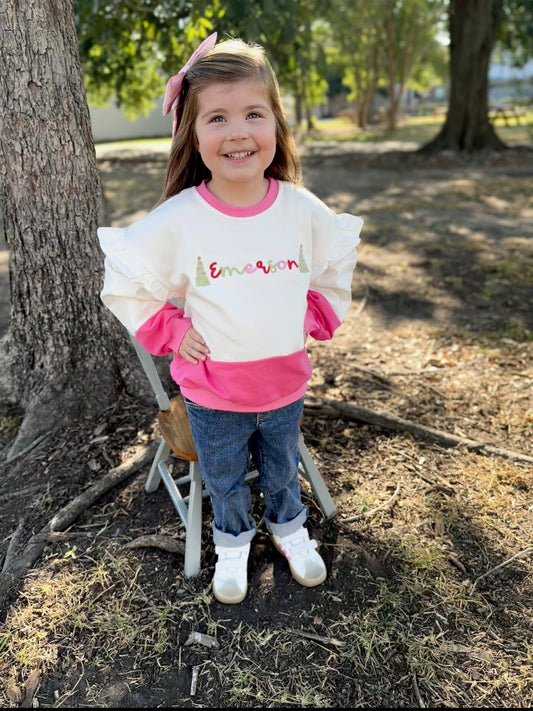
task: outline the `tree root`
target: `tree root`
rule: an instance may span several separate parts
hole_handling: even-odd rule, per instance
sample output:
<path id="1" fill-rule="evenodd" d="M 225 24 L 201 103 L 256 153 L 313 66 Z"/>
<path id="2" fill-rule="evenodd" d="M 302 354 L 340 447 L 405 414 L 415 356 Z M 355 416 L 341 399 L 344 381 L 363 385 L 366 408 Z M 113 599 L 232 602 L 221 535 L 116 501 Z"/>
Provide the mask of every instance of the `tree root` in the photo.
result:
<path id="1" fill-rule="evenodd" d="M 155 453 L 156 443 L 143 447 L 132 457 L 122 464 L 112 469 L 95 484 L 78 496 L 57 512 L 51 520 L 37 533 L 31 537 L 22 553 L 12 558 L 12 562 L 8 561 L 0 575 L 0 609 L 5 600 L 10 594 L 14 592 L 18 584 L 41 555 L 48 541 L 47 533 L 63 531 L 69 526 L 89 507 L 93 504 L 104 494 L 131 476 L 153 459 Z"/>
<path id="2" fill-rule="evenodd" d="M 154 547 L 172 553 L 185 554 L 185 543 L 170 536 L 153 534 L 151 535 L 143 535 L 138 537 L 123 546 L 126 549 L 130 549 L 148 547 Z"/>
<path id="3" fill-rule="evenodd" d="M 305 406 L 314 411 L 319 408 L 329 415 L 338 414 L 347 419 L 360 421 L 390 430 L 402 432 L 408 432 L 419 438 L 434 442 L 444 447 L 463 447 L 470 451 L 489 456 L 495 456 L 526 463 L 533 463 L 533 457 L 525 454 L 496 447 L 488 443 L 457 436 L 447 432 L 439 430 L 406 420 L 388 413 L 380 413 L 357 406 L 350 403 L 330 399 L 326 399 L 306 397 Z"/>
<path id="4" fill-rule="evenodd" d="M 478 583 L 479 582 L 488 576 L 501 569 L 505 566 L 519 557 L 533 553 L 533 547 L 530 547 L 517 553 L 484 573 L 476 578 L 471 588 L 471 593 L 474 591 Z"/>

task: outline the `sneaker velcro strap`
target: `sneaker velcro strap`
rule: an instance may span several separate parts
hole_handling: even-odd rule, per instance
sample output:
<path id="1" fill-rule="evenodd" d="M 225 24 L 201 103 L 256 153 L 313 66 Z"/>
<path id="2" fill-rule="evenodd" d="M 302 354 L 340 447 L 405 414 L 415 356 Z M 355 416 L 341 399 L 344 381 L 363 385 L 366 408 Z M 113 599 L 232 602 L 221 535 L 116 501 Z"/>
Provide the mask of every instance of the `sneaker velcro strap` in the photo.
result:
<path id="1" fill-rule="evenodd" d="M 303 540 L 297 543 L 294 543 L 289 546 L 287 552 L 294 556 L 304 555 L 309 552 L 317 548 L 317 544 L 316 540 L 310 539 L 312 540 Z"/>

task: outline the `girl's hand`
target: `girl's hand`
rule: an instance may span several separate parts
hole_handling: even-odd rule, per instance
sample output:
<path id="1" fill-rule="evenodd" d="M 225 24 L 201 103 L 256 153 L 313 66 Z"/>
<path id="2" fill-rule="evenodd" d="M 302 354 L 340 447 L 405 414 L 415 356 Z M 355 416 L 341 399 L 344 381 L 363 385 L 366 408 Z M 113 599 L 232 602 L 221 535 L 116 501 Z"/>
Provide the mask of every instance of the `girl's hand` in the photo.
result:
<path id="1" fill-rule="evenodd" d="M 186 332 L 186 333 L 177 352 L 185 359 L 192 364 L 196 364 L 200 361 L 205 361 L 206 358 L 210 351 L 201 335 L 192 327 Z"/>

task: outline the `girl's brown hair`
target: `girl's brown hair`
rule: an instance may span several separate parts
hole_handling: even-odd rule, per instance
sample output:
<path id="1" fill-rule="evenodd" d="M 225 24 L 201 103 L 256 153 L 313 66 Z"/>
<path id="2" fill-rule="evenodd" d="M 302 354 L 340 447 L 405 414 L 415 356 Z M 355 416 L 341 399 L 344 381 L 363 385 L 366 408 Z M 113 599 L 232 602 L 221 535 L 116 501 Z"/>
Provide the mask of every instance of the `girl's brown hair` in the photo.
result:
<path id="1" fill-rule="evenodd" d="M 167 166 L 166 184 L 160 202 L 165 200 L 186 188 L 198 185 L 205 179 L 211 178 L 211 174 L 203 162 L 197 148 L 195 125 L 198 109 L 198 93 L 214 82 L 233 82 L 248 79 L 258 80 L 264 87 L 274 113 L 276 125 L 276 152 L 273 160 L 265 172 L 265 176 L 301 185 L 301 167 L 293 136 L 282 106 L 278 82 L 262 47 L 256 44 L 250 44 L 238 39 L 230 39 L 216 45 L 196 61 L 186 73 L 178 110 L 180 118 L 178 129 L 172 143 Z"/>

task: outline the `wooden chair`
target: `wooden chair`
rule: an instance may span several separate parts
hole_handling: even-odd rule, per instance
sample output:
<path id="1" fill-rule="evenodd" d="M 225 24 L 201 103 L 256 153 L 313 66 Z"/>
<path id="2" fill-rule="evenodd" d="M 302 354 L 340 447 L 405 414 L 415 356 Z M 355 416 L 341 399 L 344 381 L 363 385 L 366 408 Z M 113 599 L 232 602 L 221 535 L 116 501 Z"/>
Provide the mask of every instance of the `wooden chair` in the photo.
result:
<path id="1" fill-rule="evenodd" d="M 170 399 L 164 389 L 151 355 L 138 343 L 132 338 L 135 349 L 154 392 L 159 410 L 158 417 L 162 437 L 155 455 L 144 489 L 150 493 L 156 491 L 162 481 L 184 525 L 186 531 L 184 573 L 186 577 L 194 577 L 200 572 L 202 533 L 202 500 L 207 494 L 203 487 L 202 478 L 185 406 L 182 396 L 178 395 Z M 299 473 L 310 485 L 316 500 L 325 518 L 330 518 L 336 513 L 336 507 L 300 433 L 299 440 Z M 188 474 L 177 479 L 173 477 L 169 468 L 169 460 L 171 453 L 190 463 Z M 251 479 L 257 476 L 257 471 L 251 471 L 247 477 Z"/>

